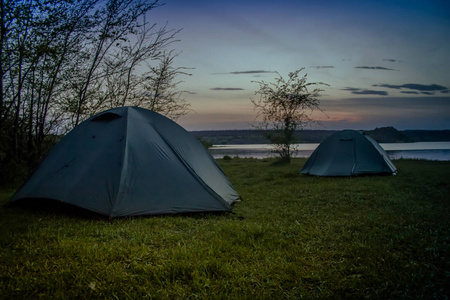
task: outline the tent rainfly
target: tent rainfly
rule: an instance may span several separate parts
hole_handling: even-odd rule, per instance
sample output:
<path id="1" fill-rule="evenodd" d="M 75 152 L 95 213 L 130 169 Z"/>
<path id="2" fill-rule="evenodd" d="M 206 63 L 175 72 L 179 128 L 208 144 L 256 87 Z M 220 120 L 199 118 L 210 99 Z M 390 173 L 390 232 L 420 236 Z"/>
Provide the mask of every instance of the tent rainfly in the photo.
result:
<path id="1" fill-rule="evenodd" d="M 231 211 L 232 204 L 240 198 L 220 167 L 199 141 L 173 121 L 155 112 L 146 109 L 134 107 L 122 107 L 105 111 L 88 119 L 77 126 L 59 142 L 12 198 L 11 202 L 23 199 L 52 199 L 73 205 L 111 217 L 199 212 L 210 212 Z"/>
<path id="2" fill-rule="evenodd" d="M 357 131 L 351 130 L 344 130 L 331 135 L 326 139 L 316 148 L 300 171 L 300 173 L 308 175 L 325 176 L 348 176 L 378 174 L 395 174 L 397 170 L 384 150 L 375 140 Z"/>

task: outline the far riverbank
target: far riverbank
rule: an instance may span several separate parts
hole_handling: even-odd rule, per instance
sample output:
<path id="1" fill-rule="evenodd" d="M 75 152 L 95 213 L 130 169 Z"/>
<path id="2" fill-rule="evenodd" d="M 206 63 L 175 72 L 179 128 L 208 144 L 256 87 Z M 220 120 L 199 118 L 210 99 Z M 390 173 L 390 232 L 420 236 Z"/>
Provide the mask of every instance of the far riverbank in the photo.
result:
<path id="1" fill-rule="evenodd" d="M 448 142 L 427 142 L 405 143 L 382 143 L 380 144 L 387 152 L 391 159 L 422 159 L 440 161 L 450 161 L 450 141 Z M 225 156 L 247 158 L 245 157 L 264 158 L 276 156 L 276 154 L 272 152 L 273 146 L 269 144 L 242 144 L 238 145 L 215 145 L 209 148 L 210 154 L 215 158 L 222 158 Z M 309 157 L 319 144 L 320 143 L 301 143 L 295 145 L 297 150 L 295 157 Z"/>
<path id="2" fill-rule="evenodd" d="M 407 143 L 430 142 L 450 142 L 450 130 L 398 130 L 392 127 L 383 127 L 372 130 L 360 130 L 365 134 L 371 137 L 379 143 Z M 266 132 L 258 130 L 211 130 L 207 131 L 195 131 L 189 132 L 194 136 L 206 144 L 211 145 L 233 145 L 268 144 L 271 142 L 264 136 Z M 295 134 L 295 141 L 299 143 L 319 143 L 339 130 L 298 130 Z"/>

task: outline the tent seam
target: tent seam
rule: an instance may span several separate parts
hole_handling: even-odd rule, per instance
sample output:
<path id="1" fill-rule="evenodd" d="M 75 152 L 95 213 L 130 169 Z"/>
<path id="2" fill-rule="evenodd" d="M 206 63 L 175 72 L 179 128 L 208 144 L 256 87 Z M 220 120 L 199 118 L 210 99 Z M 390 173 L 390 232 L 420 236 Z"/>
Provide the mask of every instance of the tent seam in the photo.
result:
<path id="1" fill-rule="evenodd" d="M 130 121 L 129 114 L 128 112 L 126 115 L 125 129 L 123 141 L 124 141 L 124 148 L 122 158 L 120 175 L 119 182 L 119 186 L 118 190 L 116 194 L 113 198 L 111 202 L 111 210 L 109 215 L 114 218 L 114 214 L 115 210 L 120 198 L 122 197 L 123 191 L 125 184 L 126 175 L 125 172 L 126 169 L 125 164 L 128 164 L 128 141 L 129 119 Z M 127 108 L 127 110 L 129 109 L 131 108 Z"/>

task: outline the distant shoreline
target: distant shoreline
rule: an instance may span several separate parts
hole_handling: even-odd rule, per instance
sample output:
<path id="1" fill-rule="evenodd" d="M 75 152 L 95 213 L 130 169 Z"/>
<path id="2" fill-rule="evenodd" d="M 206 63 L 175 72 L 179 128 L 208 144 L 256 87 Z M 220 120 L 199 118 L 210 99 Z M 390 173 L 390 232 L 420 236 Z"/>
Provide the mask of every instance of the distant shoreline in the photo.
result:
<path id="1" fill-rule="evenodd" d="M 384 127 L 371 130 L 362 131 L 373 138 L 380 143 L 401 143 L 424 142 L 429 142 L 450 141 L 450 130 L 398 130 L 392 127 Z M 264 144 L 271 143 L 264 136 L 263 131 L 251 130 L 213 130 L 193 131 L 189 132 L 195 137 L 203 142 L 215 145 L 226 145 L 233 144 L 237 145 L 244 144 Z M 320 143 L 329 136 L 340 130 L 300 130 L 296 132 L 296 143 Z"/>

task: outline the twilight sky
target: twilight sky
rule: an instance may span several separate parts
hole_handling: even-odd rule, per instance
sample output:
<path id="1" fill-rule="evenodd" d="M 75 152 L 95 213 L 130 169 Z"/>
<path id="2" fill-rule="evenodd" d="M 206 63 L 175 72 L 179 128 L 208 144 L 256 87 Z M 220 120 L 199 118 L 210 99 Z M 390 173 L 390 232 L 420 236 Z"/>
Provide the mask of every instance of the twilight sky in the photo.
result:
<path id="1" fill-rule="evenodd" d="M 304 67 L 310 82 L 322 81 L 328 84 L 320 99 L 322 108 L 326 112 L 315 115 L 322 125 L 313 125 L 314 129 L 372 129 L 376 127 L 393 126 L 399 129 L 450 129 L 450 0 L 318 0 L 312 1 L 296 0 L 227 0 L 164 0 L 165 5 L 154 10 L 149 14 L 160 26 L 168 21 L 168 28 L 182 29 L 177 38 L 181 40 L 172 46 L 181 53 L 175 62 L 177 66 L 196 68 L 191 70 L 192 76 L 178 78 L 184 81 L 178 88 L 190 91 L 184 95 L 194 111 L 177 122 L 188 130 L 219 129 L 250 129 L 256 115 L 251 102 L 259 85 L 251 81 L 273 82 L 277 70 L 284 78 L 290 72 Z"/>

